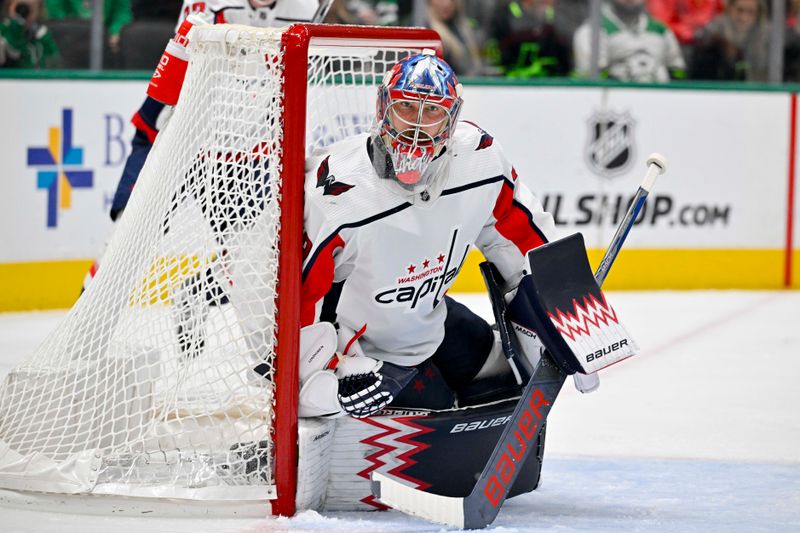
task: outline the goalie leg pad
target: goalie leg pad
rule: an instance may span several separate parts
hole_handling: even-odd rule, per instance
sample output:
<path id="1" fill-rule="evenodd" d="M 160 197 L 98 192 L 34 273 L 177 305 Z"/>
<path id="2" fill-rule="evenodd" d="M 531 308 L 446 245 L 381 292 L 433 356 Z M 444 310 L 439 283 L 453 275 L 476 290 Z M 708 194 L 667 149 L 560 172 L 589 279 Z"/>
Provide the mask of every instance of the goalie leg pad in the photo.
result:
<path id="1" fill-rule="evenodd" d="M 338 379 L 331 367 L 335 366 L 336 357 L 337 334 L 333 325 L 327 322 L 320 322 L 302 328 L 300 332 L 300 349 L 299 372 L 300 389 L 299 398 L 299 417 L 338 417 L 344 414 L 338 399 Z"/>
<path id="2" fill-rule="evenodd" d="M 310 375 L 300 387 L 298 413 L 300 417 L 317 417 L 336 418 L 345 414 L 341 407 L 338 398 L 339 381 L 333 372 L 326 370 L 319 370 Z"/>

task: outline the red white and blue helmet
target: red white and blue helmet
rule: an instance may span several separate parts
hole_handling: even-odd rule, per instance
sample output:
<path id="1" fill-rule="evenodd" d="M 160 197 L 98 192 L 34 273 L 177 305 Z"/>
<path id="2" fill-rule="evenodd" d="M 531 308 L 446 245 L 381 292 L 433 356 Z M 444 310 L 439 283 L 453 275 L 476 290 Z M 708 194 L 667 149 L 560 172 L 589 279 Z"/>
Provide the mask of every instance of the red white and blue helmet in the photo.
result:
<path id="1" fill-rule="evenodd" d="M 390 174 L 406 191 L 420 192 L 431 188 L 443 172 L 430 168 L 432 162 L 445 151 L 455 129 L 462 103 L 462 87 L 451 67 L 431 50 L 425 50 L 420 54 L 412 55 L 402 60 L 387 72 L 378 90 L 376 132 L 385 148 L 392 165 Z"/>

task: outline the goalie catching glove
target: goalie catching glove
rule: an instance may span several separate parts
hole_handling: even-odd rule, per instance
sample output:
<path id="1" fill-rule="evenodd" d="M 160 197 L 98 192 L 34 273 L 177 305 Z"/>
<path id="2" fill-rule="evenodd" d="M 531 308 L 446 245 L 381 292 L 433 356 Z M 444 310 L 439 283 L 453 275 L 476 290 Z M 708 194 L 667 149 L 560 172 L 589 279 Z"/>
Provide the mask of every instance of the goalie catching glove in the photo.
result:
<path id="1" fill-rule="evenodd" d="M 299 413 L 300 417 L 338 417 L 348 414 L 357 418 L 367 417 L 386 407 L 413 378 L 418 373 L 416 368 L 403 367 L 364 356 L 356 341 L 359 335 L 342 329 L 338 334 L 331 323 L 321 322 L 300 329 L 300 375 Z M 337 345 L 343 345 L 343 355 L 337 351 Z"/>
<path id="2" fill-rule="evenodd" d="M 344 374 L 339 380 L 338 393 L 338 398 L 343 410 L 355 418 L 362 418 L 372 415 L 387 406 L 418 372 L 416 368 L 410 367 L 404 367 L 387 362 L 379 361 L 368 357 L 350 356 L 345 356 L 336 371 L 337 375 Z"/>

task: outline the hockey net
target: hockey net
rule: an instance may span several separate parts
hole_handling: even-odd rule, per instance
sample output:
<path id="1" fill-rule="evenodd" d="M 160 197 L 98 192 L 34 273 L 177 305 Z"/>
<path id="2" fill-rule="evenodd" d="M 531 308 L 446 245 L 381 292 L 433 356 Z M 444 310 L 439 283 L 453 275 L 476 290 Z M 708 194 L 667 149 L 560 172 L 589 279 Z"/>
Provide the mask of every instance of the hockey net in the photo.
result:
<path id="1" fill-rule="evenodd" d="M 18 491 L 207 500 L 278 500 L 272 510 L 284 515 L 293 513 L 297 454 L 296 376 L 302 235 L 303 158 L 313 150 L 368 128 L 374 115 L 376 88 L 387 68 L 412 51 L 439 46 L 437 34 L 426 30 L 296 25 L 286 31 L 221 25 L 195 28 L 191 36 L 191 61 L 179 102 L 152 149 L 130 201 L 104 254 L 97 276 L 61 324 L 32 355 L 5 377 L 0 394 L 0 487 Z"/>

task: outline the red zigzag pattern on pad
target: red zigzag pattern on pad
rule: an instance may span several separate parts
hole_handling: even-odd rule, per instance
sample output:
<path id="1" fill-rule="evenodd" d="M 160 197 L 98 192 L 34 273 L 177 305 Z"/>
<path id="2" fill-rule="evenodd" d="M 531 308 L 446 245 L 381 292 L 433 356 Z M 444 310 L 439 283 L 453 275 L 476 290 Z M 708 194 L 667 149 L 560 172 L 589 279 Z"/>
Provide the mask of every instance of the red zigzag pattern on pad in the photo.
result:
<path id="1" fill-rule="evenodd" d="M 364 458 L 371 465 L 356 474 L 368 480 L 372 472 L 386 465 L 384 456 L 398 450 L 393 441 L 408 445 L 409 449 L 395 458 L 401 463 L 384 474 L 410 482 L 417 488 L 421 490 L 428 488 L 431 484 L 404 474 L 404 470 L 417 463 L 410 457 L 430 447 L 429 445 L 412 440 L 435 430 L 413 423 L 417 418 L 425 418 L 419 416 L 391 417 L 393 422 L 407 426 L 414 430 L 406 435 L 399 429 L 380 423 L 375 419 L 380 417 L 370 417 L 359 420 L 384 431 L 362 440 L 362 443 L 379 448 L 376 452 Z M 362 503 L 384 510 L 390 509 L 376 500 L 374 496 L 370 495 L 361 500 Z"/>
<path id="2" fill-rule="evenodd" d="M 555 326 L 564 336 L 574 341 L 576 336 L 591 335 L 588 326 L 592 325 L 596 328 L 600 328 L 600 324 L 609 325 L 609 321 L 618 324 L 618 318 L 613 308 L 606 303 L 605 295 L 601 293 L 602 302 L 591 294 L 583 297 L 583 304 L 579 303 L 577 299 L 573 299 L 574 313 L 566 312 L 556 309 L 556 316 L 548 311 L 548 315 Z"/>

